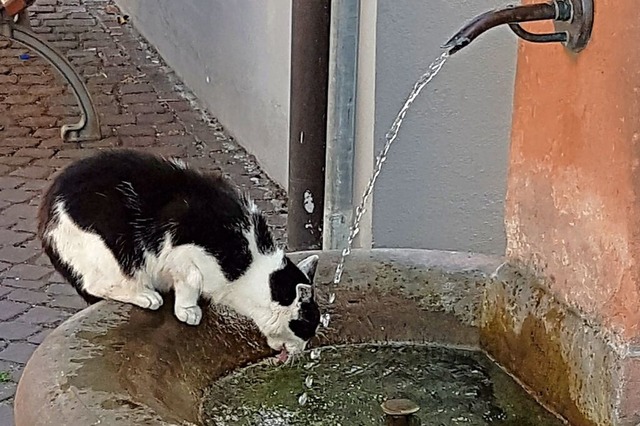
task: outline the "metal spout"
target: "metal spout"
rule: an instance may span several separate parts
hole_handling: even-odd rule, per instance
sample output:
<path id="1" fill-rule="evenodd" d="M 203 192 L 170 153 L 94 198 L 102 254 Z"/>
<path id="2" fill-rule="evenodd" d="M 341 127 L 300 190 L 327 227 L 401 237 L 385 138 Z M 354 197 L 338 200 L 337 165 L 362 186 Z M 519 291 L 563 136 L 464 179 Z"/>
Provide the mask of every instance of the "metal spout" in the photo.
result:
<path id="1" fill-rule="evenodd" d="M 590 36 L 593 22 L 593 0 L 553 0 L 552 2 L 517 6 L 509 6 L 484 13 L 473 19 L 449 40 L 443 47 L 452 55 L 468 45 L 482 34 L 490 29 L 501 25 L 508 24 L 514 33 L 525 40 L 538 43 L 559 42 L 566 44 L 571 43 L 568 47 L 575 51 L 581 50 L 586 44 Z M 542 21 L 551 20 L 556 23 L 571 22 L 570 26 L 565 25 L 565 30 L 549 34 L 533 34 L 523 29 L 519 24 L 525 22 Z M 579 45 L 570 42 L 580 39 Z"/>

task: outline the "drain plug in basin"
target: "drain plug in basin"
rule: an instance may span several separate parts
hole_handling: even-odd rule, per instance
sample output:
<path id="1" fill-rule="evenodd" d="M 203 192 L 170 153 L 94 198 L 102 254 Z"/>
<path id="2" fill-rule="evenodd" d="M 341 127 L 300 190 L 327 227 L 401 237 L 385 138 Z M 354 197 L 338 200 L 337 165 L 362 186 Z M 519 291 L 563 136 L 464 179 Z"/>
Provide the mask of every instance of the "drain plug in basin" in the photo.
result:
<path id="1" fill-rule="evenodd" d="M 417 420 L 411 416 L 419 411 L 420 407 L 412 401 L 407 399 L 390 399 L 380 404 L 383 411 L 387 416 L 387 425 L 392 426 L 414 425 L 418 424 Z"/>

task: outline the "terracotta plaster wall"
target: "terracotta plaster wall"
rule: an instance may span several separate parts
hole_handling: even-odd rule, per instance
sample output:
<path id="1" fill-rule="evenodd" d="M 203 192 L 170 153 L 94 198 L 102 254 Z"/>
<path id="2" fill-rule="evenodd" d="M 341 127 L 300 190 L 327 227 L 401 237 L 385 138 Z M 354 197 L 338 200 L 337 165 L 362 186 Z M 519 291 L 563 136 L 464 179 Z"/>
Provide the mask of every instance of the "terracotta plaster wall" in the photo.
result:
<path id="1" fill-rule="evenodd" d="M 640 289 L 638 269 L 640 218 L 637 190 L 640 180 L 638 168 L 640 161 L 640 49 L 636 46 L 640 36 L 640 3 L 636 0 L 595 0 L 595 23 L 592 39 L 586 50 L 573 56 L 561 45 L 519 44 L 509 176 L 506 210 L 507 254 L 513 260 L 524 262 L 551 279 L 551 290 L 563 301 L 595 317 L 627 338 L 637 340 L 640 335 Z M 552 29 L 546 25 L 529 27 L 538 31 Z"/>

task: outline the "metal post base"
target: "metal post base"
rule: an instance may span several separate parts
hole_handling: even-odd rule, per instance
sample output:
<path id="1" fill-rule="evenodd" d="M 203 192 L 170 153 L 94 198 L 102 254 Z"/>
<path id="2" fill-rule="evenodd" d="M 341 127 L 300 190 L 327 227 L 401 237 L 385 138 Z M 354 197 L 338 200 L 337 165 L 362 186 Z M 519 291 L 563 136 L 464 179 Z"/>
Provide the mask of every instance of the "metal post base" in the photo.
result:
<path id="1" fill-rule="evenodd" d="M 71 87 L 78 103 L 81 115 L 80 120 L 74 124 L 61 126 L 61 137 L 64 142 L 78 142 L 95 141 L 102 138 L 100 127 L 99 118 L 91 97 L 83 80 L 67 59 L 54 48 L 42 40 L 27 27 L 29 20 L 24 10 L 16 23 L 12 17 L 0 16 L 0 35 L 4 36 L 29 48 L 37 53 L 55 68 L 63 77 Z"/>
<path id="2" fill-rule="evenodd" d="M 557 32 L 565 32 L 567 35 L 567 39 L 564 45 L 570 50 L 575 53 L 582 51 L 586 46 L 590 39 L 592 31 L 594 18 L 594 4 L 593 0 L 570 0 L 571 10 L 571 19 L 567 21 L 555 21 L 555 28 Z"/>

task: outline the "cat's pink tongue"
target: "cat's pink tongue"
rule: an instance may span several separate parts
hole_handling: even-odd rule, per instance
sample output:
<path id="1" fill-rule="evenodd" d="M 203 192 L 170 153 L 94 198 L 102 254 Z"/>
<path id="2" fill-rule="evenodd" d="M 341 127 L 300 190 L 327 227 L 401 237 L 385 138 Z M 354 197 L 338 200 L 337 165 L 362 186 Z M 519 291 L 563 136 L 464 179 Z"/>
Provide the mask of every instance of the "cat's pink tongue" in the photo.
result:
<path id="1" fill-rule="evenodd" d="M 287 361 L 289 355 L 284 345 L 281 351 L 277 356 L 278 361 L 283 363 Z"/>

